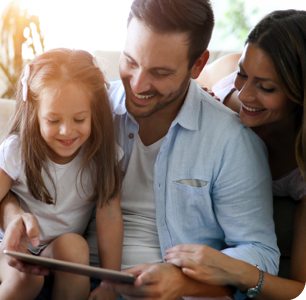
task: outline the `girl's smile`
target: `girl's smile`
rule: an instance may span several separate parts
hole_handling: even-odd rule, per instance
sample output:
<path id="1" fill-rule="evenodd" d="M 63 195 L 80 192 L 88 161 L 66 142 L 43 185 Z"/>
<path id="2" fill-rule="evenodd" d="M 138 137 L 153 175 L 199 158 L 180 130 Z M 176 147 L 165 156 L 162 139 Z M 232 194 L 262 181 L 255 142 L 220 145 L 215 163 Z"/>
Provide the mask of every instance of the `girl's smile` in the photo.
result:
<path id="1" fill-rule="evenodd" d="M 39 101 L 38 116 L 41 134 L 43 138 L 49 147 L 50 152 L 49 155 L 50 159 L 56 163 L 63 164 L 70 162 L 77 154 L 80 148 L 87 140 L 91 133 L 91 95 L 85 89 L 74 83 L 69 83 L 60 88 L 59 93 L 55 92 L 58 88 L 52 85 L 44 90 L 41 95 Z"/>

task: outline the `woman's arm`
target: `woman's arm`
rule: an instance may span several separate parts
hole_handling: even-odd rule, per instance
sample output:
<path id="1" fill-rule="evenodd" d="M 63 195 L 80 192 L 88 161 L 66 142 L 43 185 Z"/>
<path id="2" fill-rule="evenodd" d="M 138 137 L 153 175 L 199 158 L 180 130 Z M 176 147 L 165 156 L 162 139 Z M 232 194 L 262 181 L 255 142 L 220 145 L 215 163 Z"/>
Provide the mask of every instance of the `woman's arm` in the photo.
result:
<path id="1" fill-rule="evenodd" d="M 248 288 L 254 287 L 258 284 L 259 278 L 259 272 L 256 267 L 244 262 L 230 257 L 210 247 L 199 245 L 179 245 L 167 250 L 166 261 L 182 268 L 184 274 L 192 278 L 209 284 L 218 285 L 232 285 L 236 287 L 244 293 Z M 300 295 L 304 288 L 306 280 L 306 243 L 305 239 L 306 229 L 306 203 L 304 198 L 298 205 L 295 219 L 294 238 L 291 267 L 291 280 L 282 278 L 266 273 L 263 286 L 261 292 L 253 299 L 264 300 L 290 300 L 295 298 Z"/>

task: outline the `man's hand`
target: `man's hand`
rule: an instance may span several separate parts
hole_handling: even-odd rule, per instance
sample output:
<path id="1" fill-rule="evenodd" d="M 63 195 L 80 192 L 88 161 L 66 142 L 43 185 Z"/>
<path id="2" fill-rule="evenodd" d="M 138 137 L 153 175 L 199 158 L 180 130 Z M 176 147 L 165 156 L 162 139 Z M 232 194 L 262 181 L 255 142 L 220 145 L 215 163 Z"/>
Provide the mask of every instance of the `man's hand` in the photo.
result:
<path id="1" fill-rule="evenodd" d="M 147 300 L 151 299 L 170 300 L 179 299 L 184 294 L 184 290 L 188 283 L 183 279 L 187 278 L 178 268 L 170 264 L 160 263 L 162 264 L 143 264 L 125 271 L 127 273 L 137 276 L 137 278 L 134 285 L 124 284 L 118 284 L 106 281 L 101 282 L 102 287 L 111 291 L 114 291 L 124 296 L 124 299 L 139 299 L 139 298 Z"/>
<path id="2" fill-rule="evenodd" d="M 233 299 L 234 290 L 231 288 L 223 286 L 216 286 L 208 285 L 197 280 L 194 280 L 184 275 L 181 269 L 171 264 L 163 263 L 158 264 L 143 264 L 124 271 L 137 276 L 137 278 L 134 285 L 124 284 L 118 284 L 106 281 L 101 282 L 101 286 L 106 289 L 122 294 L 124 299 L 132 300 L 137 299 L 152 300 L 156 299 L 165 300 L 176 300 L 182 297 L 201 297 L 201 299 Z"/>

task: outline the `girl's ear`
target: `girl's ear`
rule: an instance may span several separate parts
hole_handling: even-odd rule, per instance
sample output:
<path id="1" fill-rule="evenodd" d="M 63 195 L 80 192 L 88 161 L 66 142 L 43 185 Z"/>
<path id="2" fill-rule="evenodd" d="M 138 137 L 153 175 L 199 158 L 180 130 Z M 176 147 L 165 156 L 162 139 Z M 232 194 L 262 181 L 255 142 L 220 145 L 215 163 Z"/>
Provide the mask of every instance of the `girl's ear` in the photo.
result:
<path id="1" fill-rule="evenodd" d="M 210 55 L 208 50 L 205 50 L 197 61 L 196 61 L 191 70 L 191 78 L 194 79 L 198 78 L 198 77 L 206 64 L 208 60 Z"/>

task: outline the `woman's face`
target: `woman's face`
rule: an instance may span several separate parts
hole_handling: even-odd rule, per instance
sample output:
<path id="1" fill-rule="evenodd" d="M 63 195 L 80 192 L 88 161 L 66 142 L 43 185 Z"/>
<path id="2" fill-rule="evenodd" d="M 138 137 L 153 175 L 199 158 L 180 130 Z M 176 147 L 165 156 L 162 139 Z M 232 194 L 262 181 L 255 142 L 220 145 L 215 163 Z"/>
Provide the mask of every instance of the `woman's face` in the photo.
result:
<path id="1" fill-rule="evenodd" d="M 286 119 L 292 112 L 295 106 L 295 104 L 287 98 L 278 79 L 274 66 L 269 56 L 262 50 L 252 45 L 248 44 L 246 46 L 239 62 L 239 69 L 235 81 L 235 88 L 239 91 L 238 96 L 242 104 L 239 112 L 242 122 L 251 127 L 254 127 L 271 123 Z"/>

